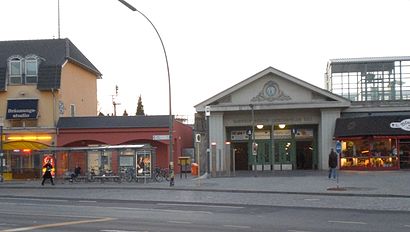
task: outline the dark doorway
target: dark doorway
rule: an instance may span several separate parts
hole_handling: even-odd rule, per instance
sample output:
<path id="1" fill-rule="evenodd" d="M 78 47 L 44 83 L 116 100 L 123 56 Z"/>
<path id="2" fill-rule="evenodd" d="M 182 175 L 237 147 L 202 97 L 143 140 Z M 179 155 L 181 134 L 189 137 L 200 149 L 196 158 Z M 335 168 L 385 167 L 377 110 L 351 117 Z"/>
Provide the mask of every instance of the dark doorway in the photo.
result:
<path id="1" fill-rule="evenodd" d="M 405 140 L 403 139 L 399 142 L 399 146 L 400 164 L 400 169 L 410 169 L 410 138 L 409 140 Z"/>
<path id="2" fill-rule="evenodd" d="M 237 143 L 233 144 L 233 149 L 235 149 L 235 160 L 234 158 L 235 166 L 235 170 L 248 170 L 248 143 Z"/>
<path id="3" fill-rule="evenodd" d="M 313 142 L 311 141 L 297 141 L 296 144 L 296 165 L 297 169 L 313 169 Z"/>

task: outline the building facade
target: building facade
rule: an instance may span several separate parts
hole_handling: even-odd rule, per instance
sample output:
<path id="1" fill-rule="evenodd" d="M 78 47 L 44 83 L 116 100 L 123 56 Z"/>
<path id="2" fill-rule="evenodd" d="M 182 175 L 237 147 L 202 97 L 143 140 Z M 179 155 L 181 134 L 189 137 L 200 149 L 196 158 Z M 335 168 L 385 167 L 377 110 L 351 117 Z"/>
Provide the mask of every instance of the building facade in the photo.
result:
<path id="1" fill-rule="evenodd" d="M 220 172 L 230 173 L 235 170 L 258 170 L 262 171 L 308 169 L 328 169 L 328 155 L 332 147 L 339 151 L 339 163 L 341 169 L 365 170 L 396 170 L 410 167 L 410 57 L 383 57 L 377 58 L 342 59 L 330 60 L 327 66 L 325 81 L 326 90 L 319 88 L 274 68 L 270 67 L 254 75 L 195 106 L 197 112 L 195 130 L 203 139 L 197 146 L 200 154 L 201 168 L 213 174 Z"/>
<path id="2" fill-rule="evenodd" d="M 349 107 L 351 103 L 348 99 L 319 88 L 288 74 L 274 68 L 270 67 L 202 102 L 195 106 L 197 112 L 196 121 L 196 132 L 203 135 L 205 146 L 199 145 L 202 163 L 201 170 L 207 169 L 212 172 L 230 172 L 234 170 L 259 170 L 263 171 L 280 170 L 311 169 L 326 169 L 330 148 L 334 147 L 333 134 L 336 119 L 340 117 L 341 112 Z M 209 162 L 206 156 L 208 147 Z"/>
<path id="3" fill-rule="evenodd" d="M 334 134 L 335 140 L 339 140 L 341 145 L 340 160 L 340 168 L 354 170 L 393 170 L 410 168 L 410 57 L 379 57 L 367 58 L 333 59 L 328 62 L 326 76 L 326 88 L 332 92 L 350 99 L 352 103 L 351 107 L 343 111 L 337 120 Z"/>
<path id="4" fill-rule="evenodd" d="M 57 175 L 61 176 L 68 171 L 73 171 L 76 166 L 79 166 L 84 174 L 94 169 L 97 175 L 99 170 L 104 171 L 110 170 L 116 175 L 120 175 L 122 171 L 127 168 L 137 168 L 137 163 L 140 157 L 143 161 L 146 175 L 140 177 L 147 177 L 155 167 L 164 168 L 168 168 L 170 159 L 169 150 L 169 116 L 156 115 L 158 116 L 108 116 L 86 117 L 61 117 L 57 125 L 58 133 L 58 149 L 62 150 L 56 152 L 57 168 Z M 177 165 L 178 157 L 185 156 L 191 156 L 193 145 L 192 127 L 177 121 L 173 119 L 173 160 L 175 164 L 175 172 L 180 173 L 180 167 Z M 129 148 L 130 145 L 144 145 L 146 149 L 137 149 Z M 108 145 L 112 149 L 99 149 Z M 86 147 L 90 149 L 78 149 L 76 148 Z"/>
<path id="5" fill-rule="evenodd" d="M 0 119 L 2 127 L 2 144 L 4 162 L 3 171 L 6 178 L 27 178 L 40 176 L 36 169 L 41 165 L 42 154 L 37 152 L 57 145 L 56 124 L 60 116 L 97 116 L 97 79 L 101 79 L 101 73 L 69 39 L 50 39 L 44 40 L 0 41 Z"/>

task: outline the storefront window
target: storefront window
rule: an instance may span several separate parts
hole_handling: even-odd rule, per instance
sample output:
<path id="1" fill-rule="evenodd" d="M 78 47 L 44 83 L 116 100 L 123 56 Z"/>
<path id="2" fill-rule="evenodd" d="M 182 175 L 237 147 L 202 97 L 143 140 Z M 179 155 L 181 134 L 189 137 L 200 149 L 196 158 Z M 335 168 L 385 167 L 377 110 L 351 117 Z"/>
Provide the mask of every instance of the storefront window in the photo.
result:
<path id="1" fill-rule="evenodd" d="M 394 169 L 398 168 L 397 145 L 397 141 L 394 139 L 365 139 L 361 140 L 346 140 L 342 141 L 342 150 L 340 163 L 342 168 L 349 169 Z"/>

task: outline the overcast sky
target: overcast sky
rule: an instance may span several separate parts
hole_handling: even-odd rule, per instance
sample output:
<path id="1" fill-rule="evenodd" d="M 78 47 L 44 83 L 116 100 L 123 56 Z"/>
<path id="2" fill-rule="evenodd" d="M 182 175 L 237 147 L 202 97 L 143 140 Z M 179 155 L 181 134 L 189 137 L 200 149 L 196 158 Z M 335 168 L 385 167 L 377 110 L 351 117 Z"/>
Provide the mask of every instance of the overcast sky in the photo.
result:
<path id="1" fill-rule="evenodd" d="M 410 56 L 410 0 L 281 0 L 127 0 L 148 17 L 158 30 L 164 42 L 169 61 L 172 92 L 172 112 L 176 115 L 188 115 L 192 117 L 195 111 L 193 106 L 270 66 L 285 72 L 319 87 L 324 88 L 324 76 L 327 60 L 337 58 L 348 58 L 390 56 Z M 146 115 L 168 114 L 168 84 L 166 64 L 161 44 L 154 29 L 144 17 L 130 10 L 116 0 L 60 0 L 60 26 L 61 38 L 69 38 L 103 74 L 103 79 L 98 81 L 98 92 L 99 110 L 105 114 L 113 112 L 112 97 L 115 92 L 115 85 L 119 86 L 117 114 L 122 115 L 125 108 L 130 115 L 135 115 L 138 96 L 141 95 Z M 0 40 L 21 40 L 58 38 L 58 0 L 0 0 Z"/>

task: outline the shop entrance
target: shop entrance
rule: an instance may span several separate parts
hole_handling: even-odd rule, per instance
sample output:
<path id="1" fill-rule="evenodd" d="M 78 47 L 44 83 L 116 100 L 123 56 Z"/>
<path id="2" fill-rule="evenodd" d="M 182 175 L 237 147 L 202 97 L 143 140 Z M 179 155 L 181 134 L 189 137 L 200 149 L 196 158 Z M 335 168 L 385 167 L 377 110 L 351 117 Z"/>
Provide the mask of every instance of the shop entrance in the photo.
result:
<path id="1" fill-rule="evenodd" d="M 296 141 L 296 169 L 313 169 L 313 141 Z"/>
<path id="2" fill-rule="evenodd" d="M 272 163 L 272 148 L 271 144 L 272 144 L 270 140 L 255 140 L 258 146 L 257 151 L 257 156 L 253 155 L 252 152 L 252 143 L 249 143 L 249 152 L 247 153 L 252 154 L 248 158 L 249 166 L 258 165 L 269 165 L 268 169 L 270 170 L 270 166 Z M 256 158 L 256 163 L 255 161 Z M 267 169 L 262 169 L 265 170 Z"/>
<path id="3" fill-rule="evenodd" d="M 295 146 L 292 140 L 281 140 L 279 141 L 275 141 L 275 151 L 274 155 L 275 167 L 276 170 L 291 170 L 295 168 L 296 164 Z"/>
<path id="4" fill-rule="evenodd" d="M 410 139 L 405 139 L 407 140 L 400 140 L 399 145 L 400 165 L 400 169 L 410 169 Z"/>
<path id="5" fill-rule="evenodd" d="M 233 149 L 235 149 L 235 160 L 234 158 L 235 166 L 235 170 L 248 170 L 248 146 L 247 148 L 248 143 L 244 142 L 245 143 L 234 143 L 233 145 Z"/>

